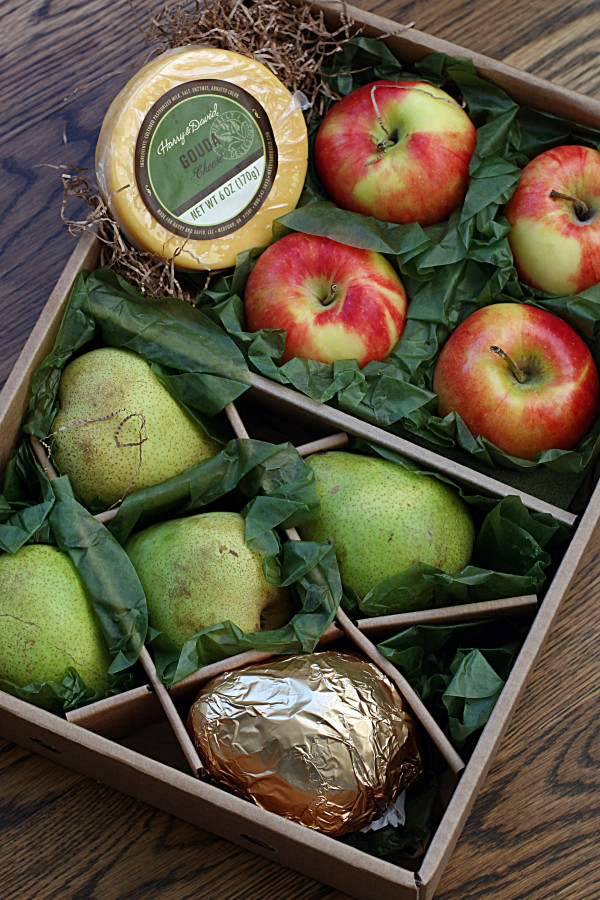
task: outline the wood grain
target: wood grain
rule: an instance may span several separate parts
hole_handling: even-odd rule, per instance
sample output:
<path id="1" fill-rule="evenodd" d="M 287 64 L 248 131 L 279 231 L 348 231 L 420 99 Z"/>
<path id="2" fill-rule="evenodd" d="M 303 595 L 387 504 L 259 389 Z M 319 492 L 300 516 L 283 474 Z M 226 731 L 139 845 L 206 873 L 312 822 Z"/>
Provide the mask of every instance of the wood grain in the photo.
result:
<path id="1" fill-rule="evenodd" d="M 0 114 L 0 243 L 3 252 L 0 262 L 0 315 L 3 353 L 0 362 L 0 385 L 5 381 L 75 243 L 60 218 L 63 189 L 58 166 L 71 165 L 93 171 L 95 145 L 102 119 L 110 101 L 131 76 L 131 63 L 144 58 L 146 48 L 127 1 L 71 3 L 20 2 L 13 0 L 3 4 L 0 19 L 1 48 L 0 84 L 6 85 L 3 95 L 7 98 Z M 83 208 L 71 204 L 66 211 L 71 218 L 77 218 Z M 145 3 L 137 3 L 139 17 L 147 15 Z"/>
<path id="2" fill-rule="evenodd" d="M 596 640 L 600 604 L 599 545 L 596 538 L 588 549 L 524 697 L 437 891 L 437 900 L 548 900 L 593 900 L 600 897 L 600 869 L 597 841 L 600 807 L 599 666 Z M 110 100 L 128 77 L 127 67 L 145 52 L 127 0 L 52 0 L 5 0 L 0 9 L 0 79 L 3 101 L 0 117 L 0 284 L 0 385 L 7 376 L 74 244 L 60 220 L 61 184 L 57 168 L 66 161 L 62 133 L 67 133 L 69 161 L 76 166 L 91 167 L 99 125 Z M 343 900 L 344 895 L 129 798 L 6 741 L 0 742 L 0 897 L 12 900 L 59 898 L 90 900 L 218 898 L 222 900 L 288 900 Z M 599 4 L 582 0 L 522 3 L 433 0 L 404 3 L 393 0 L 355 0 L 356 5 L 489 55 L 595 97 L 600 97 L 600 68 L 597 64 L 600 24 Z M 141 0 L 133 4 L 141 18 L 147 15 L 148 5 Z"/>

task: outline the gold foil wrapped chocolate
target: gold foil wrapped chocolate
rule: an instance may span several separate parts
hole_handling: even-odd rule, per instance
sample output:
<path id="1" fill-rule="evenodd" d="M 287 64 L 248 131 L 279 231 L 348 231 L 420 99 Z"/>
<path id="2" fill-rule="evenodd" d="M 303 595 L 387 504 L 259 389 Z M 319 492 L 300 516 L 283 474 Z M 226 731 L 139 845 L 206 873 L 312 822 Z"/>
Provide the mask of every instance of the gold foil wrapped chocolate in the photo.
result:
<path id="1" fill-rule="evenodd" d="M 415 737 L 415 725 L 394 685 L 374 664 L 350 653 L 329 651 L 288 657 L 226 673 L 205 685 L 190 711 L 189 723 L 197 748 L 208 775 L 263 808 L 332 836 L 358 830 L 379 816 L 387 804 L 421 774 L 422 764 Z"/>

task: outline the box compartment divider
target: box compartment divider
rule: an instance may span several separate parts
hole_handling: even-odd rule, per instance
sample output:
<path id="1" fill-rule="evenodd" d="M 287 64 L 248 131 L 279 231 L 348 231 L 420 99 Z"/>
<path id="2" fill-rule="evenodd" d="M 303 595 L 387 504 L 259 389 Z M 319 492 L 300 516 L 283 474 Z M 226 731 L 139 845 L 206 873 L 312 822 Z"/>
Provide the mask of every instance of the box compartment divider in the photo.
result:
<path id="1" fill-rule="evenodd" d="M 456 479 L 481 491 L 497 496 L 517 495 L 530 510 L 551 515 L 557 520 L 569 526 L 577 522 L 577 516 L 563 509 L 460 464 L 441 455 L 327 405 L 321 404 L 302 394 L 252 373 L 250 394 L 268 404 L 275 412 L 284 408 L 289 412 L 290 407 L 298 412 L 335 429 L 371 440 L 414 461 L 437 470 L 451 478 Z"/>

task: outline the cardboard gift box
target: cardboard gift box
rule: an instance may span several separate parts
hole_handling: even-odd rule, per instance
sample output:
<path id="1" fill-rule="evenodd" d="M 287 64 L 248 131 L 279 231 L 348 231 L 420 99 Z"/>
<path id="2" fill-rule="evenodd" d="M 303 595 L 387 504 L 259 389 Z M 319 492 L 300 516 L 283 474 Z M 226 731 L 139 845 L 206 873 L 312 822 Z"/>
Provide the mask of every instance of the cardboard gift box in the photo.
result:
<path id="1" fill-rule="evenodd" d="M 399 685 L 441 759 L 448 775 L 440 800 L 444 806 L 423 855 L 413 867 L 384 861 L 276 816 L 195 777 L 178 736 L 165 727 L 164 716 L 169 703 L 182 717 L 200 684 L 225 667 L 238 666 L 261 655 L 246 654 L 204 669 L 172 688 L 163 706 L 148 684 L 69 713 L 66 720 L 0 692 L 0 732 L 9 739 L 241 845 L 330 884 L 352 896 L 426 900 L 432 896 L 551 627 L 553 619 L 598 521 L 599 487 L 588 487 L 585 509 L 578 515 L 474 468 L 322 404 L 254 374 L 249 388 L 236 403 L 232 424 L 239 437 L 258 428 L 267 435 L 293 432 L 307 442 L 342 431 L 365 438 L 453 478 L 457 483 L 491 497 L 518 495 L 529 511 L 548 514 L 574 530 L 566 551 L 555 562 L 540 597 L 505 598 L 464 608 L 444 609 L 353 623 L 343 613 L 323 637 L 323 645 L 354 645 L 386 669 Z M 411 622 L 444 621 L 520 613 L 531 625 L 499 699 L 466 765 L 450 744 L 418 697 L 377 650 L 374 642 Z M 394 35 L 394 23 L 350 8 L 350 16 L 370 36 L 390 35 L 384 39 L 396 55 L 411 64 L 434 52 L 471 57 L 481 75 L 520 102 L 588 126 L 600 128 L 600 103 L 411 29 Z M 82 236 L 10 376 L 0 398 L 0 467 L 2 471 L 19 437 L 32 375 L 53 345 L 72 284 L 79 271 L 96 266 L 99 246 L 93 235 Z M 339 20 L 338 5 L 321 4 L 332 29 Z M 162 744 L 152 737 L 158 727 L 167 735 Z"/>

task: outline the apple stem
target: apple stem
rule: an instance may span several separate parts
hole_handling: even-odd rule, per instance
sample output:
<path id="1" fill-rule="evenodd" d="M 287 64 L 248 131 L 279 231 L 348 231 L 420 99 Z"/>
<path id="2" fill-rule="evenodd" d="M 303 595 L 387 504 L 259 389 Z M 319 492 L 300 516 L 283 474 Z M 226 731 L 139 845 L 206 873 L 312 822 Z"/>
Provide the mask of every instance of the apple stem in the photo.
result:
<path id="1" fill-rule="evenodd" d="M 335 283 L 333 283 L 330 288 L 328 293 L 325 298 L 321 299 L 321 304 L 326 307 L 330 305 L 336 299 L 336 295 L 339 289 L 338 285 Z"/>
<path id="2" fill-rule="evenodd" d="M 575 213 L 580 220 L 585 220 L 589 213 L 589 207 L 584 201 L 566 194 L 551 189 L 550 197 L 554 199 L 562 199 L 573 203 Z"/>
<path id="3" fill-rule="evenodd" d="M 508 367 L 518 383 L 522 384 L 527 381 L 527 376 L 514 362 L 503 349 L 496 345 L 493 345 L 488 349 L 492 352 L 497 354 L 507 363 Z"/>

